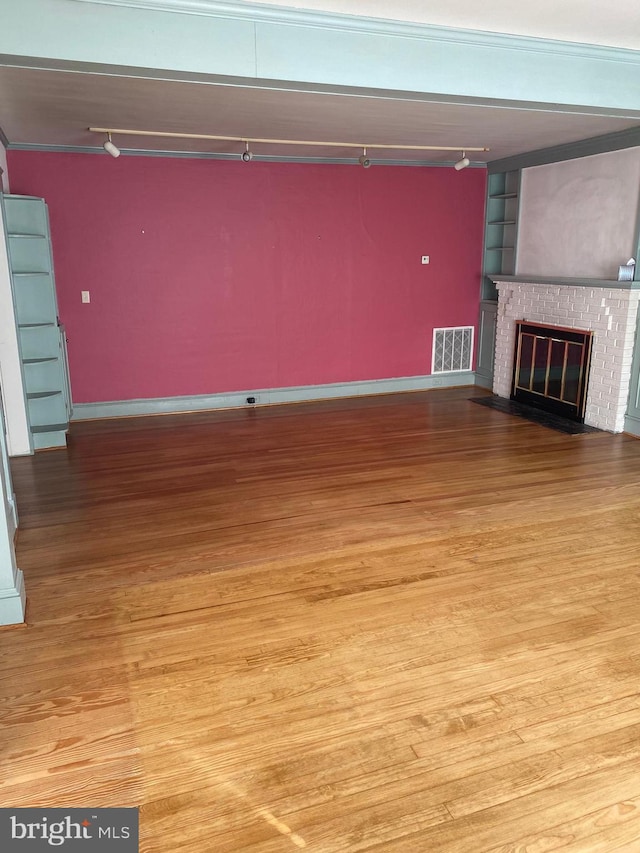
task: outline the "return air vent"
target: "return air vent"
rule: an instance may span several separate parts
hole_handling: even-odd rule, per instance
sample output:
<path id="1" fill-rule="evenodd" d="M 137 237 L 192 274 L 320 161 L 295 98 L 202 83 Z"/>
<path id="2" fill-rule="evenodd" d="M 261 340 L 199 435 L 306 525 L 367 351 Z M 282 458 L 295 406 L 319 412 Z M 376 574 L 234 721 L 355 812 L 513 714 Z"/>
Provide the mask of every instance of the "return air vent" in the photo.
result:
<path id="1" fill-rule="evenodd" d="M 470 371 L 472 366 L 473 338 L 473 326 L 466 327 L 434 328 L 432 362 L 432 374 L 455 372 Z"/>

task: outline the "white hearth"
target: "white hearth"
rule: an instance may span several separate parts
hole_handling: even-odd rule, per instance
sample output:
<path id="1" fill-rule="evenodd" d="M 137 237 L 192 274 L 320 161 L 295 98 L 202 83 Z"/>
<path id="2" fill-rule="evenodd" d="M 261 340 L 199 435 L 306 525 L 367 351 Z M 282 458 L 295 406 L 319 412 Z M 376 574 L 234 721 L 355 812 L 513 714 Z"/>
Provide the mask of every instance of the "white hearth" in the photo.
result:
<path id="1" fill-rule="evenodd" d="M 495 283 L 498 291 L 498 303 L 493 391 L 498 396 L 510 398 L 512 382 L 516 325 L 517 320 L 568 327 L 593 332 L 593 344 L 584 423 L 611 432 L 623 432 L 628 399 L 638 306 L 640 299 L 640 282 L 627 283 L 581 280 L 528 279 L 524 276 L 496 277 Z"/>

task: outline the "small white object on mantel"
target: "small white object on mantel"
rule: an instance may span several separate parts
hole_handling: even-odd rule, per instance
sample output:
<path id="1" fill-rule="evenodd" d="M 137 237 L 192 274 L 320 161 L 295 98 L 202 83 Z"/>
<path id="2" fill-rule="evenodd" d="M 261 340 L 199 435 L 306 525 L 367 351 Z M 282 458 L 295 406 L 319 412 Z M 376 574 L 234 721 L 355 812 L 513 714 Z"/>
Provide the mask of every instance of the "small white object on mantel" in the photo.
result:
<path id="1" fill-rule="evenodd" d="M 625 265 L 620 265 L 618 271 L 618 281 L 633 281 L 635 273 L 635 258 L 630 258 Z"/>

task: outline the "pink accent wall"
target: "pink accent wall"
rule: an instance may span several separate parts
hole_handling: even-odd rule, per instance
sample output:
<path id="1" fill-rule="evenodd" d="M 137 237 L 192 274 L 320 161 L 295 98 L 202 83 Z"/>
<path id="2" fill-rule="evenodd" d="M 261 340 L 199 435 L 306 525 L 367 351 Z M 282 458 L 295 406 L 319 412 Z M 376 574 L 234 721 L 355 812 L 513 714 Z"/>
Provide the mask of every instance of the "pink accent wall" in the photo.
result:
<path id="1" fill-rule="evenodd" d="M 67 328 L 73 397 L 76 403 L 201 394 L 429 374 L 433 327 L 476 324 L 480 286 L 485 171 L 421 168 L 248 163 L 190 159 L 52 153 L 8 151 L 12 193 L 43 196 L 49 205 L 60 315 Z M 81 304 L 81 290 L 90 290 L 91 304 Z M 428 267 L 419 262 L 423 253 L 432 257 Z"/>

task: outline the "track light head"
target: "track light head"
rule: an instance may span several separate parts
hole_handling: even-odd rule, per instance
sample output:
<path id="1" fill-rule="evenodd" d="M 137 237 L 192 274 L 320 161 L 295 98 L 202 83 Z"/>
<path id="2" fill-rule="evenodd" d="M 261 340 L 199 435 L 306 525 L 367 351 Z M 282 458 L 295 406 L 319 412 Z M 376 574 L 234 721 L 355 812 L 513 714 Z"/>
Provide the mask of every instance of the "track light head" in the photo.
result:
<path id="1" fill-rule="evenodd" d="M 121 153 L 119 148 L 112 142 L 111 138 L 111 134 L 109 131 L 108 135 L 108 139 L 103 143 L 103 147 L 105 151 L 115 158 L 119 157 Z"/>
<path id="2" fill-rule="evenodd" d="M 460 153 L 462 153 L 462 158 L 454 164 L 454 169 L 458 171 L 462 170 L 470 165 L 470 160 L 466 155 L 464 150 Z"/>
<path id="3" fill-rule="evenodd" d="M 358 161 L 361 166 L 366 169 L 372 165 L 371 160 L 367 157 L 367 153 L 366 148 L 363 148 L 363 154 L 359 157 Z"/>
<path id="4" fill-rule="evenodd" d="M 249 145 L 248 140 L 245 144 L 245 150 L 246 151 L 242 152 L 241 158 L 243 162 L 250 162 L 253 158 L 253 153 L 249 149 Z"/>

